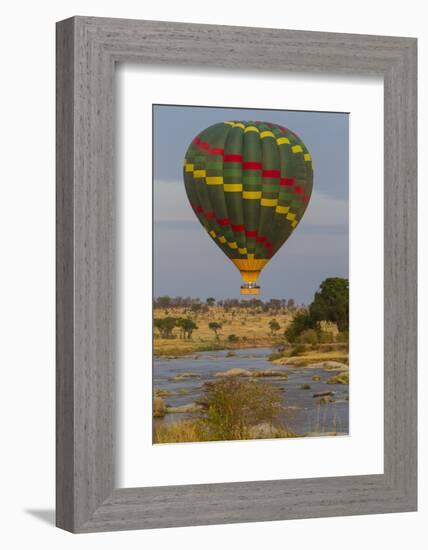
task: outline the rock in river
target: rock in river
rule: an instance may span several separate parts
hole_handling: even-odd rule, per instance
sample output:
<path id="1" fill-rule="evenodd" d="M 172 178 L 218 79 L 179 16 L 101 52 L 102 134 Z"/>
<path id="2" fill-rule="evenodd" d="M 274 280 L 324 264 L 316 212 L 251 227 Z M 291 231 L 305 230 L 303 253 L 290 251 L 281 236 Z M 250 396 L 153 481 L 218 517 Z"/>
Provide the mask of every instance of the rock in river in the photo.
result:
<path id="1" fill-rule="evenodd" d="M 233 368 L 226 371 L 218 372 L 214 375 L 217 377 L 236 377 L 234 376 L 248 377 L 252 376 L 252 372 L 248 370 L 241 368 Z"/>

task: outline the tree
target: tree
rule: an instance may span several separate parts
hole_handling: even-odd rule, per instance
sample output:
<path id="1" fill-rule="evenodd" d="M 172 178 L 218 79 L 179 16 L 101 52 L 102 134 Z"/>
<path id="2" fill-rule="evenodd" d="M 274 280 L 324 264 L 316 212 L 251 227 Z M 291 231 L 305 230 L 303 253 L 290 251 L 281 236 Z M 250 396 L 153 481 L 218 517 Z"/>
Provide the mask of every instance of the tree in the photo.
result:
<path id="1" fill-rule="evenodd" d="M 221 324 L 217 322 L 210 322 L 208 326 L 209 326 L 209 329 L 213 330 L 214 333 L 217 340 L 219 339 L 218 331 L 222 328 L 222 324 Z"/>
<path id="2" fill-rule="evenodd" d="M 193 304 L 192 303 L 191 310 L 195 316 L 197 316 L 199 312 L 200 313 L 202 309 L 202 304 L 199 302 L 197 302 Z"/>
<path id="3" fill-rule="evenodd" d="M 326 279 L 321 283 L 319 291 L 315 295 L 314 300 L 309 308 L 310 315 L 313 320 L 318 323 L 323 320 L 337 323 L 339 331 L 347 331 L 349 327 L 349 283 L 348 279 L 335 277 Z"/>
<path id="4" fill-rule="evenodd" d="M 215 298 L 211 297 L 208 297 L 206 300 L 206 304 L 210 307 L 214 306 L 215 302 L 216 302 Z"/>
<path id="5" fill-rule="evenodd" d="M 271 333 L 272 336 L 281 328 L 279 323 L 278 323 L 276 319 L 272 319 L 269 323 L 269 326 Z"/>
<path id="6" fill-rule="evenodd" d="M 191 339 L 191 338 L 193 331 L 198 329 L 198 327 L 194 321 L 189 318 L 179 318 L 176 323 L 178 327 L 180 327 L 183 339 Z"/>
<path id="7" fill-rule="evenodd" d="M 171 307 L 171 303 L 172 301 L 170 296 L 160 296 L 162 297 L 158 297 L 156 301 L 155 299 L 155 307 L 158 308 L 162 309 L 166 309 Z"/>
<path id="8" fill-rule="evenodd" d="M 296 314 L 288 328 L 285 330 L 284 335 L 289 342 L 295 342 L 296 340 L 303 331 L 314 328 L 315 324 L 311 317 L 307 311 L 301 311 Z"/>
<path id="9" fill-rule="evenodd" d="M 173 334 L 173 330 L 176 326 L 177 318 L 168 316 L 163 318 L 154 318 L 154 327 L 158 329 L 162 338 L 172 338 Z"/>

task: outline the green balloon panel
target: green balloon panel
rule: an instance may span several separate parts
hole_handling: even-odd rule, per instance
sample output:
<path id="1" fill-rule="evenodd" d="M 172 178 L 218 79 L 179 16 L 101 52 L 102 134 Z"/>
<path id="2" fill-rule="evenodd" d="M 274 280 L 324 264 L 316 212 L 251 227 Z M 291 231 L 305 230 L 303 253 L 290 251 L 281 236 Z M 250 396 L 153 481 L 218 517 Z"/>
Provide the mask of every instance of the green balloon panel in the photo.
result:
<path id="1" fill-rule="evenodd" d="M 186 152 L 183 169 L 184 181 L 188 199 L 198 219 L 207 232 L 230 259 L 270 259 L 287 240 L 303 216 L 310 200 L 313 183 L 313 171 L 311 155 L 302 140 L 292 131 L 280 125 L 257 121 L 227 121 L 210 126 L 193 139 Z"/>

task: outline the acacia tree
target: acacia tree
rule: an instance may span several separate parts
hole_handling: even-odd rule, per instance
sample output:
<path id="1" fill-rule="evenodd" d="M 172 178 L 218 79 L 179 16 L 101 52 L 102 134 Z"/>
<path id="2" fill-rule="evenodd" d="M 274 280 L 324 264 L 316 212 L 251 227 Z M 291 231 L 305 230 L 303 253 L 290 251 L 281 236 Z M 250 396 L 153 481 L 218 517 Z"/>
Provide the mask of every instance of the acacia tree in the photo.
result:
<path id="1" fill-rule="evenodd" d="M 177 319 L 173 317 L 168 316 L 163 318 L 154 318 L 154 327 L 158 329 L 162 338 L 168 339 L 173 337 L 173 330 L 176 326 Z"/>
<path id="2" fill-rule="evenodd" d="M 222 328 L 222 324 L 221 324 L 217 322 L 210 322 L 208 326 L 209 326 L 209 330 L 210 328 L 215 334 L 216 339 L 218 340 L 219 338 L 218 331 Z"/>
<path id="3" fill-rule="evenodd" d="M 272 336 L 281 328 L 279 323 L 278 323 L 276 319 L 272 319 L 269 323 L 269 326 L 271 333 Z"/>
<path id="4" fill-rule="evenodd" d="M 189 318 L 178 318 L 176 324 L 179 328 L 180 326 L 181 335 L 183 339 L 191 339 L 191 338 L 193 331 L 198 329 L 198 327 L 194 321 Z"/>

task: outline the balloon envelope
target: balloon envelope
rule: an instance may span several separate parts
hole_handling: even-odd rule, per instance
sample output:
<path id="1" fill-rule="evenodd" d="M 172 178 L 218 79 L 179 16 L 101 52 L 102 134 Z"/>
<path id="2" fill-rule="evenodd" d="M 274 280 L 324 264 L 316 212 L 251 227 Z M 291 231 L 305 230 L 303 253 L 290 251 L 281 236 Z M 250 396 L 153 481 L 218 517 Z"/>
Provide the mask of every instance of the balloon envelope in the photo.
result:
<path id="1" fill-rule="evenodd" d="M 183 171 L 185 187 L 188 199 L 198 219 L 209 235 L 240 271 L 244 282 L 241 288 L 241 294 L 259 294 L 259 288 L 256 283 L 259 273 L 286 241 L 297 226 L 307 207 L 312 192 L 313 172 L 311 155 L 302 140 L 293 132 L 277 124 L 257 121 L 226 121 L 208 127 L 193 139 L 186 152 Z"/>

